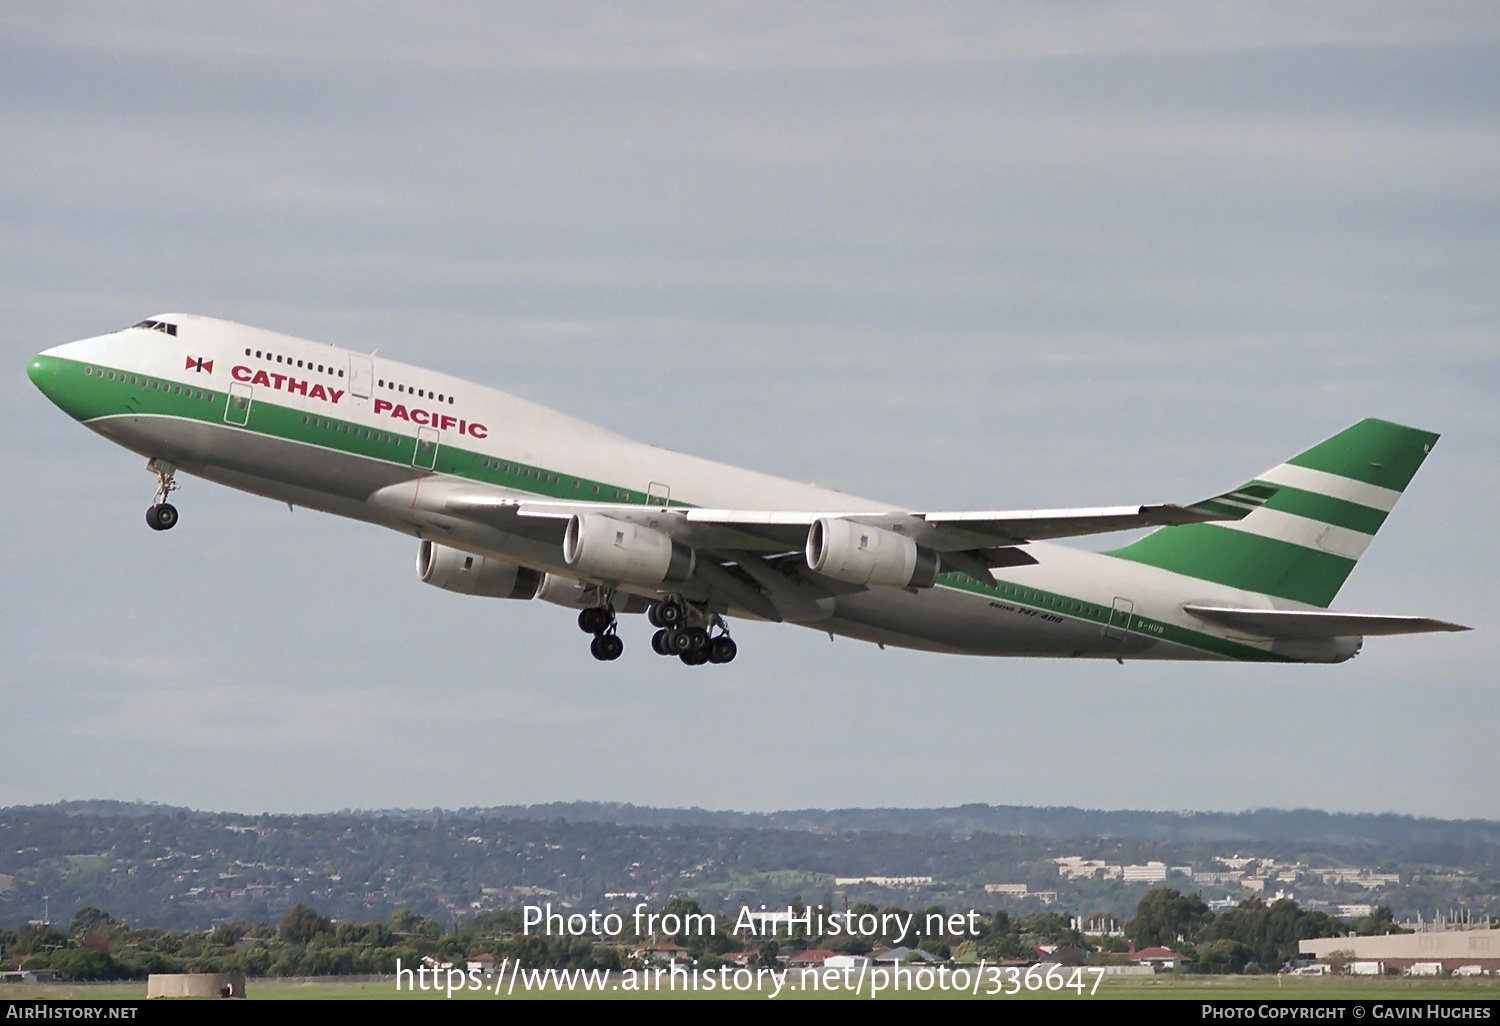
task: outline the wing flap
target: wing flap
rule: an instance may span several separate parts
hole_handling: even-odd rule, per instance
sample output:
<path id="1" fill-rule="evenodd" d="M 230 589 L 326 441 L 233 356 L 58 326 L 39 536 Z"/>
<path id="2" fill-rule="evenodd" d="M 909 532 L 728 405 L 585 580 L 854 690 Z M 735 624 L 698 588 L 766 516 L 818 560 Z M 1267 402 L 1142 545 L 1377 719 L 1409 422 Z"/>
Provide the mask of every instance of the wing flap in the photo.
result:
<path id="1" fill-rule="evenodd" d="M 1186 612 L 1204 621 L 1270 638 L 1285 640 L 1313 640 L 1339 637 L 1397 635 L 1436 632 L 1458 632 L 1472 629 L 1463 625 L 1422 617 L 1369 614 L 1355 614 L 1321 611 L 1248 609 L 1188 604 L 1183 607 Z"/>

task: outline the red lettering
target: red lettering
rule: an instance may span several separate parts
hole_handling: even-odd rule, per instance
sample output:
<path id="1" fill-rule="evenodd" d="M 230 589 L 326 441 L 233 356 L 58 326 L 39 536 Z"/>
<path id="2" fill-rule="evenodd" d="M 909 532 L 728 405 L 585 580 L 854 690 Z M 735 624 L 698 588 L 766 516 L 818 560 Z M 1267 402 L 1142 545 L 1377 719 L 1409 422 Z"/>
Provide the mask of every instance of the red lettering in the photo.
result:
<path id="1" fill-rule="evenodd" d="M 314 383 L 309 394 L 311 398 L 327 399 L 327 395 L 322 385 Z"/>
<path id="2" fill-rule="evenodd" d="M 376 399 L 374 403 L 374 411 L 377 415 L 391 409 L 393 404 L 390 401 L 382 399 Z"/>
<path id="3" fill-rule="evenodd" d="M 271 383 L 270 379 L 264 370 L 257 370 L 251 382 L 254 385 L 264 385 L 269 386 Z"/>
<path id="4" fill-rule="evenodd" d="M 450 415 L 441 415 L 439 427 L 443 430 L 451 430 L 457 422 L 455 418 Z"/>
<path id="5" fill-rule="evenodd" d="M 409 421 L 411 419 L 404 405 L 397 404 L 394 408 L 391 415 L 394 418 L 404 419 Z"/>
<path id="6" fill-rule="evenodd" d="M 235 380 L 243 382 L 247 382 L 251 380 L 251 369 L 245 366 L 236 366 L 232 368 L 231 373 Z"/>
<path id="7" fill-rule="evenodd" d="M 429 422 L 427 412 L 419 409 L 413 409 L 410 413 L 410 417 L 412 421 L 420 425 L 427 425 Z"/>
<path id="8" fill-rule="evenodd" d="M 344 393 L 344 391 L 330 388 L 328 391 L 329 395 L 329 401 L 336 404 Z"/>
<path id="9" fill-rule="evenodd" d="M 487 427 L 481 424 L 475 423 L 469 424 L 469 434 L 478 439 L 483 439 L 487 437 Z"/>
<path id="10" fill-rule="evenodd" d="M 308 394 L 308 383 L 304 381 L 300 381 L 296 379 L 288 379 L 287 391 L 291 392 L 295 392 L 305 396 Z"/>
<path id="11" fill-rule="evenodd" d="M 274 386 L 277 390 L 281 390 L 286 379 L 285 375 L 278 374 L 273 372 L 271 376 L 274 380 Z"/>
<path id="12" fill-rule="evenodd" d="M 466 433 L 467 427 L 467 422 L 460 418 L 458 431 L 461 435 Z"/>

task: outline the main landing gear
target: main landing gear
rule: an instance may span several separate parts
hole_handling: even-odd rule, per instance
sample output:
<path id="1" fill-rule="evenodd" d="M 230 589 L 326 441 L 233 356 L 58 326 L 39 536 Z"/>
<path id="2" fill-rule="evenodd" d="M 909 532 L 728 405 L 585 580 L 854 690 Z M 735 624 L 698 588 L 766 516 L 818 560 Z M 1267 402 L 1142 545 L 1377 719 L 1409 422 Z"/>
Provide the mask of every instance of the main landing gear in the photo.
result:
<path id="1" fill-rule="evenodd" d="M 594 636 L 590 646 L 590 650 L 595 659 L 602 661 L 612 661 L 619 658 L 623 651 L 623 642 L 618 636 L 616 618 L 613 608 L 607 605 L 584 608 L 579 614 L 578 623 L 581 630 Z"/>
<path id="2" fill-rule="evenodd" d="M 738 651 L 721 617 L 686 607 L 675 595 L 654 604 L 648 612 L 648 620 L 658 628 L 652 639 L 652 649 L 662 656 L 676 656 L 687 665 L 722 664 L 733 661 Z"/>
<path id="3" fill-rule="evenodd" d="M 151 529 L 158 531 L 168 531 L 178 523 L 179 515 L 175 507 L 166 501 L 172 491 L 176 490 L 179 486 L 175 479 L 176 467 L 162 460 L 150 459 L 147 465 L 148 470 L 158 477 L 158 487 L 153 503 L 146 512 L 146 522 Z"/>

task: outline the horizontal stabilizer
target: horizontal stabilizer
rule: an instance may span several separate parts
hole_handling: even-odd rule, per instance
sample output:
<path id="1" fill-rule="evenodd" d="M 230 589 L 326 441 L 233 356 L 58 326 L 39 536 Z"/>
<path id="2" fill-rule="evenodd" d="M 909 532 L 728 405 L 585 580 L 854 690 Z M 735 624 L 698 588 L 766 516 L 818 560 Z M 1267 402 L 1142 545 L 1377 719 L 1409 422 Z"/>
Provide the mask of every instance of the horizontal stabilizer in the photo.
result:
<path id="1" fill-rule="evenodd" d="M 1183 607 L 1186 612 L 1203 620 L 1268 638 L 1291 640 L 1307 640 L 1343 637 L 1467 631 L 1470 627 L 1428 618 L 1409 616 L 1354 614 L 1320 611 L 1245 609 L 1188 604 Z"/>

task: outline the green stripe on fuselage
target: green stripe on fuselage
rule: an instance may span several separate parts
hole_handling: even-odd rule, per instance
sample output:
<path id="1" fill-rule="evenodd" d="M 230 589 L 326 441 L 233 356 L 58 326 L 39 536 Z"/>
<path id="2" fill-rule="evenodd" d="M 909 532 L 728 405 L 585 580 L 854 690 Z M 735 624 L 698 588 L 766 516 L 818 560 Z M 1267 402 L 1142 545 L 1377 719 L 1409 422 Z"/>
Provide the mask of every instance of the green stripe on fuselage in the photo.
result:
<path id="1" fill-rule="evenodd" d="M 293 409 L 265 399 L 269 389 L 255 388 L 247 423 L 242 427 L 224 422 L 228 391 L 53 357 L 36 357 L 55 362 L 46 394 L 63 410 L 81 422 L 131 415 L 162 416 L 195 420 L 410 467 L 414 460 L 417 438 L 388 427 L 373 427 L 346 419 Z M 446 442 L 440 444 L 433 472 L 457 476 L 547 498 L 638 505 L 648 504 L 648 494 L 606 482 L 470 451 Z"/>
<path id="2" fill-rule="evenodd" d="M 939 586 L 960 590 L 1001 602 L 1098 625 L 1102 631 L 1110 622 L 1111 609 L 1066 595 L 1000 580 L 992 587 L 961 573 L 946 573 L 938 577 Z M 1132 613 L 1130 623 L 1123 631 L 1135 636 L 1165 641 L 1243 661 L 1294 662 L 1298 660 L 1259 648 Z"/>

